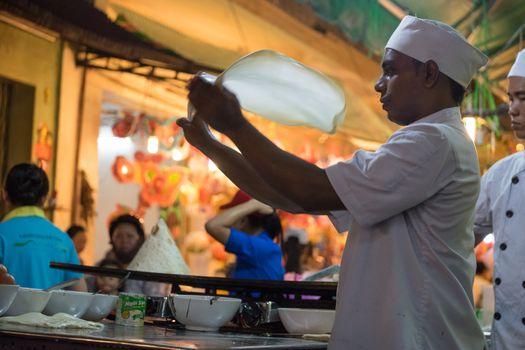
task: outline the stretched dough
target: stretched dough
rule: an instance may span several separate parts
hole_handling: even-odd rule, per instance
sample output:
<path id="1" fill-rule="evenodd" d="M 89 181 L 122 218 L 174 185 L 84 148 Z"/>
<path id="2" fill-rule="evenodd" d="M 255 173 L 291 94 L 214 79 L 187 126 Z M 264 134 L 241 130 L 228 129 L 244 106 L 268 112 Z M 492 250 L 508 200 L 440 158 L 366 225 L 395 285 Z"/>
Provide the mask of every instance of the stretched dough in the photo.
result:
<path id="1" fill-rule="evenodd" d="M 332 80 L 323 74 L 296 61 L 282 54 L 269 50 L 261 50 L 245 56 L 234 63 L 217 77 L 206 73 L 200 73 L 206 80 L 225 87 L 237 96 L 242 108 L 275 122 L 287 125 L 299 125 L 313 127 L 328 133 L 334 133 L 345 117 L 346 102 L 344 90 Z M 190 105 L 188 111 L 192 110 Z"/>

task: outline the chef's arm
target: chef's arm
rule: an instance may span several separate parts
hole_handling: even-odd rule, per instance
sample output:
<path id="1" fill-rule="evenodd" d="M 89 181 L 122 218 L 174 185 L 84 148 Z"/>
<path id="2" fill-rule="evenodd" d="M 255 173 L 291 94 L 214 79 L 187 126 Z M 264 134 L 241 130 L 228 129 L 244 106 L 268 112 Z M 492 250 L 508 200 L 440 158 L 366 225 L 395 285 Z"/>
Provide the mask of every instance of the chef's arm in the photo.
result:
<path id="1" fill-rule="evenodd" d="M 197 112 L 194 118 L 200 118 L 216 130 L 226 135 L 234 142 L 241 153 L 243 158 L 268 185 L 283 198 L 296 204 L 303 212 L 312 213 L 322 213 L 332 210 L 344 210 L 345 208 L 332 186 L 324 170 L 300 158 L 282 150 L 257 130 L 243 115 L 238 101 L 234 94 L 221 87 L 214 85 L 198 77 L 191 80 L 188 86 L 189 92 L 188 97 Z M 269 202 L 274 206 L 292 212 L 298 211 L 287 207 L 285 203 Z M 192 124 L 197 125 L 194 120 L 188 126 L 183 126 L 186 138 L 192 139 L 192 135 L 187 135 L 186 130 L 192 131 Z M 262 199 L 263 191 L 257 191 L 256 198 Z M 201 139 L 199 138 L 189 142 L 193 144 Z M 198 136 L 203 136 L 200 132 Z M 246 190 L 243 186 L 239 186 Z"/>
<path id="2" fill-rule="evenodd" d="M 245 119 L 236 128 L 231 130 L 226 134 L 236 145 L 244 157 L 260 176 L 266 180 L 276 191 L 296 204 L 307 213 L 314 213 L 319 214 L 334 210 L 346 210 L 331 184 L 325 170 L 279 148 Z"/>
<path id="3" fill-rule="evenodd" d="M 292 213 L 304 212 L 300 207 L 289 199 L 278 192 L 266 182 L 244 158 L 239 152 L 219 142 L 210 132 L 206 124 L 196 116 L 191 122 L 185 118 L 181 118 L 176 122 L 183 128 L 186 139 L 214 162 L 217 167 L 234 183 L 245 192 L 251 196 L 273 207 L 282 209 Z"/>
<path id="4" fill-rule="evenodd" d="M 226 209 L 222 211 L 213 218 L 206 222 L 205 227 L 206 231 L 218 241 L 225 245 L 228 241 L 230 234 L 230 229 L 239 219 L 247 217 L 250 214 L 258 212 L 262 214 L 270 214 L 273 212 L 273 208 L 252 198 L 251 200 L 231 208 Z"/>
<path id="5" fill-rule="evenodd" d="M 492 180 L 492 173 L 488 172 L 481 178 L 480 185 L 480 190 L 475 209 L 474 222 L 473 229 L 475 237 L 475 247 L 484 239 L 486 235 L 493 232 L 493 228 L 492 211 L 490 191 L 492 187 L 491 178 Z"/>

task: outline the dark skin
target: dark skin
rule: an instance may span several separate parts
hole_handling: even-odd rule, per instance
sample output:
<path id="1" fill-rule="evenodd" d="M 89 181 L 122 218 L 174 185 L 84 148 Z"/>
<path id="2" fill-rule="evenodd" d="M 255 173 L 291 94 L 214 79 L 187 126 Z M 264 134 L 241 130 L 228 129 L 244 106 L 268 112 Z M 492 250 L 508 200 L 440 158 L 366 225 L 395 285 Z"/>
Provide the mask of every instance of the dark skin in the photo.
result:
<path id="1" fill-rule="evenodd" d="M 325 170 L 277 147 L 274 143 L 257 130 L 243 115 L 238 102 L 234 95 L 222 88 L 214 86 L 199 78 L 194 78 L 189 85 L 189 100 L 194 105 L 197 112 L 192 122 L 185 118 L 180 119 L 176 122 L 184 129 L 186 139 L 205 154 L 240 188 L 268 205 L 294 213 L 308 213 L 323 214 L 329 211 L 346 209 L 329 181 Z M 384 55 L 383 74 L 375 85 L 390 119 L 400 125 L 406 125 L 442 109 L 458 106 L 453 100 L 447 78 L 441 74 L 435 62 L 429 61 L 416 67 L 412 58 L 387 48 Z M 221 144 L 211 136 L 206 124 L 229 137 L 235 143 L 241 154 Z"/>

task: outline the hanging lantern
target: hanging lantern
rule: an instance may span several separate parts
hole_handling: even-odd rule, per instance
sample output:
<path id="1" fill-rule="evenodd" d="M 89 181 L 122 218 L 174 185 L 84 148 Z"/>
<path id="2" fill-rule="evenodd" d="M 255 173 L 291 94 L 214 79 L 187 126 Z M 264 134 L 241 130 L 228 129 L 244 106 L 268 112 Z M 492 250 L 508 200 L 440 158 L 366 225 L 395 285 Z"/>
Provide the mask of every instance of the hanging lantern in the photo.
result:
<path id="1" fill-rule="evenodd" d="M 112 168 L 112 172 L 114 176 L 119 182 L 124 183 L 131 182 L 134 178 L 134 173 L 133 164 L 126 159 L 125 157 L 121 156 L 117 156 L 113 164 Z"/>

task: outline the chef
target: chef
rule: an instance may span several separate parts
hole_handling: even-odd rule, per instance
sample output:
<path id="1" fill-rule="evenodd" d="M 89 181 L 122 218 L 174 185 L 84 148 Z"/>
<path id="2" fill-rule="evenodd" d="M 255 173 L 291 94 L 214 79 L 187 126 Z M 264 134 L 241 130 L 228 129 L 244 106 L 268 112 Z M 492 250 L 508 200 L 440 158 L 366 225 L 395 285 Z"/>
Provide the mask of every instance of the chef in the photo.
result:
<path id="1" fill-rule="evenodd" d="M 405 127 L 396 132 L 375 152 L 357 151 L 350 160 L 322 169 L 279 148 L 256 129 L 243 115 L 234 94 L 196 78 L 189 85 L 189 98 L 197 112 L 193 120 L 179 119 L 187 140 L 212 159 L 227 176 L 246 192 L 271 206 L 294 212 L 327 214 L 339 231 L 351 231 L 343 255 L 337 298 L 336 317 L 328 349 L 462 350 L 483 348 L 484 340 L 473 310 L 472 293 L 475 260 L 473 251 L 474 237 L 472 230 L 475 205 L 479 190 L 479 167 L 474 145 L 469 139 L 462 124 L 459 107 L 467 86 L 478 69 L 487 63 L 487 58 L 452 28 L 440 22 L 405 16 L 387 43 L 382 63 L 383 73 L 374 86 L 390 120 Z M 208 125 L 227 136 L 235 143 L 239 152 L 224 145 L 210 135 Z"/>
<path id="2" fill-rule="evenodd" d="M 492 348 L 496 350 L 513 349 L 525 349 L 525 166 L 525 153 L 522 151 L 511 155 L 495 163 L 482 178 L 480 194 L 477 204 L 474 231 L 476 235 L 476 240 L 480 241 L 487 234 L 493 232 L 495 237 L 494 254 L 494 268 L 495 312 L 493 316 L 492 335 Z M 515 137 L 521 140 L 525 140 L 525 49 L 520 51 L 515 62 L 508 75 L 509 112 Z"/>

